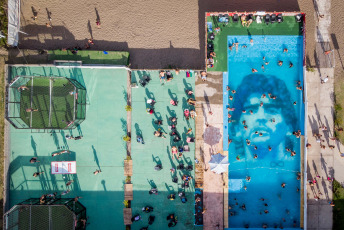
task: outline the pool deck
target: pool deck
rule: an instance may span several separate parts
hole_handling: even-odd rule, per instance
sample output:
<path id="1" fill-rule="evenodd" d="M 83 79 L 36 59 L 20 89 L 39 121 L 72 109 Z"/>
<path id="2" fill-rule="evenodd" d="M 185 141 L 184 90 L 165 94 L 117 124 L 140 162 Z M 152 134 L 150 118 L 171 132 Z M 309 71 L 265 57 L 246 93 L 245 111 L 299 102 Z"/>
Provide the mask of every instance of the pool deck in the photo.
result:
<path id="1" fill-rule="evenodd" d="M 207 230 L 220 229 L 224 229 L 224 212 L 223 207 L 228 205 L 224 203 L 224 190 L 228 177 L 226 174 L 218 175 L 210 171 L 208 163 L 210 161 L 211 155 L 217 153 L 226 154 L 223 150 L 223 125 L 222 84 L 222 73 L 208 73 L 207 81 L 203 82 L 199 77 L 196 81 L 196 94 L 198 117 L 198 123 L 196 123 L 197 131 L 197 141 L 201 141 L 198 145 L 197 151 L 199 151 L 203 162 L 204 162 L 203 184 L 204 200 L 204 209 L 206 209 L 204 215 L 204 224 L 203 229 Z M 213 114 L 212 115 L 208 114 L 210 110 Z"/>

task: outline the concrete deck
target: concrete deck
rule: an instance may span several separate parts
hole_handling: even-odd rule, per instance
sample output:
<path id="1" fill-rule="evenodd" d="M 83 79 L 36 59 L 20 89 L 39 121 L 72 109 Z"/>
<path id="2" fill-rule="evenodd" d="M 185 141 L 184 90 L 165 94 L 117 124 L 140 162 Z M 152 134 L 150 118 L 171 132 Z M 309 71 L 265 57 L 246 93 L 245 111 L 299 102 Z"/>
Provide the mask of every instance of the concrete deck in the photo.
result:
<path id="1" fill-rule="evenodd" d="M 222 93 L 222 73 L 215 73 L 213 72 L 208 74 L 206 83 L 202 81 L 199 77 L 196 82 L 196 91 L 197 109 L 202 112 L 197 115 L 203 118 L 198 118 L 203 124 L 196 123 L 196 127 L 202 129 L 197 131 L 202 133 L 203 140 L 199 148 L 195 151 L 200 151 L 203 156 L 204 163 L 205 163 L 203 191 L 203 202 L 205 211 L 204 216 L 204 230 L 222 229 L 224 228 L 223 221 L 224 221 L 223 216 L 224 196 L 223 189 L 224 183 L 222 175 L 218 175 L 210 171 L 208 163 L 210 160 L 212 154 L 223 153 L 223 116 Z M 208 114 L 210 110 L 213 114 L 212 115 Z"/>

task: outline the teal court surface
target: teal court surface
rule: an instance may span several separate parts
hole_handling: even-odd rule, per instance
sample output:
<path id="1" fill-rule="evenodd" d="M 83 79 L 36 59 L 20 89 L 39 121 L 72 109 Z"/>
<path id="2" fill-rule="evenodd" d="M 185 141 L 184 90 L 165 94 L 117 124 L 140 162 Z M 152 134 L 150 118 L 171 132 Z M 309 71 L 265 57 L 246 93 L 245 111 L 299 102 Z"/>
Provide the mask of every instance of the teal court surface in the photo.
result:
<path id="1" fill-rule="evenodd" d="M 195 81 L 194 77 L 186 78 L 186 71 L 181 71 L 178 75 L 172 70 L 173 77 L 173 81 L 161 84 L 159 78 L 159 71 L 133 71 L 131 75 L 132 82 L 137 82 L 145 76 L 149 76 L 151 80 L 145 88 L 138 86 L 138 88 L 132 88 L 132 137 L 131 152 L 133 163 L 133 174 L 132 179 L 134 194 L 134 198 L 131 204 L 133 215 L 140 214 L 143 219 L 132 224 L 131 228 L 137 230 L 148 225 L 148 219 L 150 215 L 155 216 L 155 220 L 153 224 L 149 225 L 149 229 L 168 229 L 168 222 L 165 218 L 170 214 L 175 214 L 178 218 L 178 224 L 172 229 L 194 229 L 194 183 L 192 179 L 188 188 L 182 188 L 182 177 L 184 174 L 191 175 L 194 179 L 194 158 L 195 144 L 186 142 L 187 137 L 194 137 L 195 125 L 195 120 L 191 119 L 188 120 L 184 118 L 184 109 L 193 109 L 187 102 L 188 97 L 184 89 L 195 90 Z M 177 143 L 173 142 L 173 138 L 169 134 L 171 133 L 169 119 L 171 116 L 177 116 L 177 122 L 176 128 L 181 137 L 181 141 Z M 182 157 L 178 160 L 172 159 L 171 146 L 181 146 L 187 144 L 190 148 L 189 152 L 184 152 Z M 152 107 L 146 103 L 148 99 L 153 99 L 157 102 L 154 106 L 154 114 L 147 113 L 146 109 Z M 153 133 L 159 128 L 166 133 L 166 139 L 156 137 Z M 179 163 L 183 163 L 185 167 L 189 165 L 193 166 L 193 171 L 180 170 L 176 169 Z M 140 210 L 145 206 L 150 206 L 154 208 L 154 211 L 150 213 L 144 213 Z M 184 191 L 187 199 L 187 203 L 182 203 L 178 193 Z M 158 190 L 158 195 L 150 195 L 149 190 L 155 186 Z M 169 103 L 172 97 L 179 102 L 177 106 L 173 106 Z M 160 127 L 153 122 L 158 119 L 162 119 L 163 123 Z M 170 200 L 166 197 L 170 194 L 176 194 L 175 200 Z M 158 164 L 162 164 L 162 170 L 157 171 L 153 168 Z M 178 183 L 172 183 L 172 176 L 178 176 Z M 136 141 L 137 136 L 143 138 L 144 144 Z M 175 168 L 177 172 L 171 173 L 170 168 Z M 190 134 L 186 135 L 189 128 L 193 130 Z"/>
<path id="2" fill-rule="evenodd" d="M 17 76 L 41 76 L 64 77 L 76 80 L 87 90 L 87 100 L 86 118 L 77 128 L 70 130 L 48 130 L 44 131 L 36 129 L 16 129 L 10 126 L 8 147 L 9 163 L 9 208 L 29 198 L 38 198 L 45 194 L 57 192 L 57 196 L 68 189 L 71 191 L 61 198 L 69 198 L 82 197 L 78 200 L 86 207 L 88 219 L 87 229 L 113 229 L 114 224 L 124 227 L 123 222 L 124 194 L 124 161 L 127 157 L 126 152 L 126 144 L 123 138 L 127 132 L 127 83 L 128 71 L 124 68 L 109 67 L 61 66 L 22 66 L 17 65 L 9 67 L 9 82 Z M 195 120 L 184 118 L 184 109 L 195 109 L 187 103 L 188 96 L 184 90 L 195 90 L 195 81 L 194 76 L 187 78 L 184 70 L 177 75 L 173 70 L 173 81 L 160 84 L 159 71 L 131 71 L 131 81 L 137 83 L 145 76 L 149 76 L 151 80 L 146 87 L 139 86 L 132 88 L 131 155 L 133 162 L 133 175 L 131 179 L 133 186 L 133 198 L 131 202 L 132 214 L 140 214 L 142 218 L 139 222 L 135 222 L 131 225 L 131 229 L 138 229 L 148 225 L 148 218 L 151 214 L 156 219 L 149 229 L 160 229 L 168 224 L 166 217 L 170 214 L 176 214 L 178 222 L 174 229 L 194 229 L 194 179 L 190 180 L 188 187 L 183 186 L 183 175 L 194 177 L 194 162 L 195 142 L 187 142 L 187 138 L 193 138 L 195 134 Z M 76 174 L 51 174 L 51 161 L 76 161 Z M 170 135 L 171 129 L 170 117 L 177 117 L 176 129 L 180 136 L 180 141 L 175 142 Z M 171 146 L 184 147 L 186 144 L 190 151 L 184 151 L 182 156 L 178 159 L 172 159 Z M 153 114 L 147 113 L 146 109 L 153 107 L 146 103 L 149 98 L 156 101 Z M 154 136 L 156 129 L 166 132 L 165 139 Z M 152 206 L 155 210 L 148 214 L 141 212 L 144 206 Z M 69 150 L 71 154 L 64 154 L 53 157 L 50 155 L 61 150 Z M 178 194 L 184 192 L 187 202 L 183 204 Z M 153 188 L 158 188 L 158 195 L 150 195 L 149 190 Z M 179 102 L 177 106 L 172 106 L 169 101 L 173 98 Z M 68 136 L 82 136 L 81 140 L 67 139 Z M 159 118 L 164 122 L 159 126 L 153 122 Z M 176 169 L 182 164 L 192 170 Z M 30 163 L 31 157 L 37 157 L 38 163 Z M 162 170 L 155 171 L 156 164 L 162 164 Z M 175 194 L 175 200 L 170 200 L 166 197 L 171 194 Z M 37 177 L 33 177 L 34 172 L 45 172 Z M 102 170 L 98 175 L 92 175 L 96 169 Z M 66 183 L 71 180 L 75 181 L 67 188 Z M 137 137 L 142 137 L 144 142 L 137 142 Z M 172 182 L 172 177 L 178 178 L 177 183 Z M 174 173 L 170 172 L 171 167 L 175 169 Z M 191 127 L 192 133 L 186 134 Z"/>
<path id="3" fill-rule="evenodd" d="M 124 170 L 123 161 L 126 157 L 126 145 L 122 138 L 126 134 L 127 112 L 125 108 L 127 102 L 126 93 L 128 72 L 125 68 L 103 67 L 86 67 L 24 66 L 9 66 L 9 81 L 17 76 L 60 76 L 75 79 L 87 89 L 87 100 L 86 119 L 79 127 L 72 130 L 63 130 L 54 132 L 48 131 L 44 132 L 37 130 L 21 130 L 10 127 L 8 148 L 8 155 L 10 164 L 8 173 L 9 183 L 9 208 L 18 203 L 30 198 L 38 198 L 45 194 L 57 192 L 58 195 L 69 188 L 71 192 L 61 197 L 66 198 L 83 197 L 78 200 L 87 208 L 88 224 L 86 229 L 113 229 L 114 223 L 123 225 L 124 177 Z M 63 175 L 59 174 L 51 175 L 51 161 L 76 161 L 76 174 Z M 71 153 L 52 157 L 51 154 L 68 148 Z M 66 135 L 83 136 L 81 140 L 66 139 Z M 33 177 L 33 172 L 44 171 L 40 177 Z M 31 164 L 30 159 L 37 156 L 39 162 Z M 75 181 L 67 188 L 65 183 L 70 180 Z M 102 171 L 97 175 L 93 175 L 93 172 L 98 169 Z"/>

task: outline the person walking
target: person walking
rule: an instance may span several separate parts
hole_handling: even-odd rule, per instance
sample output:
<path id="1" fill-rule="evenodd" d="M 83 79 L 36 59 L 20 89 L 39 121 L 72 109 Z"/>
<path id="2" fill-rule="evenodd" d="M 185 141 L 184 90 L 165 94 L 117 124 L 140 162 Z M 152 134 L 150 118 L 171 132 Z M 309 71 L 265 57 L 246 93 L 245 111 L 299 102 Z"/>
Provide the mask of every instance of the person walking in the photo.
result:
<path id="1" fill-rule="evenodd" d="M 42 172 L 36 172 L 32 175 L 35 177 L 36 177 L 44 173 L 44 171 L 40 171 Z"/>
<path id="2" fill-rule="evenodd" d="M 75 180 L 69 180 L 66 184 L 66 186 L 70 186 L 74 181 Z"/>
<path id="3" fill-rule="evenodd" d="M 96 175 L 100 173 L 102 171 L 99 169 L 95 171 L 94 170 L 93 174 Z"/>
<path id="4" fill-rule="evenodd" d="M 30 163 L 34 163 L 39 162 L 41 161 L 37 161 L 37 157 L 33 157 L 30 159 Z"/>

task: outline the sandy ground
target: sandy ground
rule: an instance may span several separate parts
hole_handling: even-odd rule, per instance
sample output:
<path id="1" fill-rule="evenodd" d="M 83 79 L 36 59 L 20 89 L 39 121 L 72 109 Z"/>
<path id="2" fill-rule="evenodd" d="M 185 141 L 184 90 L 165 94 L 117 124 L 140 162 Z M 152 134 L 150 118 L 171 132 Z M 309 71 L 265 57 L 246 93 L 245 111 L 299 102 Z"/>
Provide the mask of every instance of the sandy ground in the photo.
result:
<path id="1" fill-rule="evenodd" d="M 78 46 L 83 47 L 88 39 L 93 37 L 95 44 L 91 49 L 100 50 L 119 50 L 130 51 L 132 68 L 165 68 L 171 66 L 182 68 L 204 68 L 204 40 L 205 28 L 204 24 L 205 12 L 232 11 L 254 11 L 258 10 L 275 11 L 301 11 L 307 14 L 306 29 L 307 42 L 306 47 L 307 65 L 316 66 L 314 57 L 315 43 L 315 8 L 312 0 L 233 0 L 229 1 L 217 0 L 193 0 L 187 1 L 177 0 L 173 1 L 167 0 L 154 1 L 148 0 L 126 1 L 122 0 L 110 1 L 100 0 L 96 1 L 84 0 L 81 5 L 79 1 L 62 1 L 58 2 L 51 0 L 22 0 L 21 9 L 21 29 L 30 35 L 20 34 L 20 47 L 28 49 L 54 49 Z M 336 52 L 336 64 L 342 69 L 340 58 L 344 58 L 343 47 L 344 43 L 343 39 L 337 39 L 344 33 L 344 29 L 341 23 L 344 19 L 344 15 L 340 12 L 344 6 L 344 0 L 331 0 L 331 6 L 332 22 L 331 29 L 338 44 Z M 51 12 L 51 19 L 52 28 L 47 28 L 48 18 L 48 12 Z M 33 13 L 32 6 L 38 14 L 36 21 L 32 19 Z M 101 28 L 97 29 L 96 20 L 98 16 L 101 23 Z"/>
<path id="2" fill-rule="evenodd" d="M 304 0 L 300 1 L 294 0 L 233 0 L 229 1 L 217 0 L 193 0 L 187 1 L 177 0 L 173 1 L 167 0 L 156 1 L 152 0 L 143 0 L 129 1 L 119 0 L 113 1 L 99 0 L 69 1 L 37 0 L 22 0 L 21 9 L 21 29 L 30 35 L 20 35 L 20 47 L 28 49 L 54 49 L 66 47 L 73 47 L 77 45 L 83 47 L 87 39 L 93 37 L 95 44 L 91 49 L 100 50 L 121 50 L 130 51 L 132 68 L 164 68 L 170 65 L 182 68 L 204 68 L 204 39 L 205 29 L 204 25 L 205 11 L 251 11 L 255 10 L 280 11 L 297 11 L 301 10 L 312 15 L 314 10 L 312 0 Z M 47 28 L 45 24 L 49 22 L 47 12 L 51 12 L 51 18 L 52 28 Z M 33 12 L 32 7 L 39 13 L 36 20 L 32 20 Z M 97 28 L 96 23 L 97 13 L 100 19 L 101 29 Z M 306 27 L 311 28 L 312 24 L 310 19 Z M 311 29 L 306 32 L 314 37 Z M 307 47 L 311 47 L 312 43 L 307 43 Z"/>

